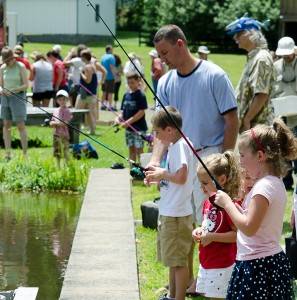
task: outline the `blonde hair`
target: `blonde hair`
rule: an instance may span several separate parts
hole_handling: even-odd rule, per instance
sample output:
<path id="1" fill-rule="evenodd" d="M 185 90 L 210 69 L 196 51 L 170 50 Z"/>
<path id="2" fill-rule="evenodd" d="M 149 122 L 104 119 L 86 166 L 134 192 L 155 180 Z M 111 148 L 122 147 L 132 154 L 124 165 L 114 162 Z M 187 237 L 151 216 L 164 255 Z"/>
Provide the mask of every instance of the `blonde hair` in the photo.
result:
<path id="1" fill-rule="evenodd" d="M 224 175 L 226 176 L 226 182 L 223 188 L 226 193 L 228 193 L 231 198 L 237 197 L 239 193 L 240 183 L 240 169 L 239 164 L 234 152 L 230 151 L 225 151 L 227 152 L 214 154 L 207 156 L 204 162 L 206 166 L 215 178 L 217 179 L 219 176 Z M 201 164 L 197 170 L 198 177 L 202 175 L 207 173 Z"/>
<path id="2" fill-rule="evenodd" d="M 289 128 L 285 124 L 281 119 L 277 118 L 273 120 L 273 125 L 271 126 L 260 124 L 251 129 L 244 132 L 240 135 L 239 142 L 239 147 L 242 146 L 247 147 L 251 149 L 252 153 L 256 153 L 261 150 L 266 154 L 266 163 L 270 164 L 275 175 L 279 177 L 287 174 L 288 168 L 285 160 L 293 160 L 297 158 L 297 140 Z"/>

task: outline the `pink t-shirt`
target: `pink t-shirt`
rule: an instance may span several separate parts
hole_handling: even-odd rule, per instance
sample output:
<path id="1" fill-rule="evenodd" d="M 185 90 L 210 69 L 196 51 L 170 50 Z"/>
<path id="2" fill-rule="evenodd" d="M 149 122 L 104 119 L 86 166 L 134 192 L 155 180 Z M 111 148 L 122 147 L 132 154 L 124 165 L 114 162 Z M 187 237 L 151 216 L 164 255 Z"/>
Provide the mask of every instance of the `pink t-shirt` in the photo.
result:
<path id="1" fill-rule="evenodd" d="M 244 209 L 244 213 L 247 213 L 248 207 L 251 200 L 255 195 L 262 195 L 268 200 L 269 206 L 261 225 L 257 232 L 253 236 L 249 237 L 245 235 L 240 231 L 238 229 L 237 238 L 237 260 L 250 260 L 273 255 L 279 253 L 282 249 L 279 243 L 281 236 L 283 225 L 284 212 L 287 198 L 286 195 L 286 191 L 283 183 L 281 179 L 277 177 L 269 175 L 258 180 L 243 202 L 242 208 Z"/>
<path id="2" fill-rule="evenodd" d="M 62 120 L 68 123 L 72 118 L 72 115 L 68 107 L 60 107 L 56 109 L 53 114 L 53 120 L 56 121 Z M 59 126 L 54 128 L 54 135 L 68 139 L 69 139 L 69 132 L 68 127 L 65 123 L 64 125 L 66 126 Z M 59 119 L 54 118 L 56 117 L 59 118 Z M 60 122 L 63 124 L 61 121 Z"/>

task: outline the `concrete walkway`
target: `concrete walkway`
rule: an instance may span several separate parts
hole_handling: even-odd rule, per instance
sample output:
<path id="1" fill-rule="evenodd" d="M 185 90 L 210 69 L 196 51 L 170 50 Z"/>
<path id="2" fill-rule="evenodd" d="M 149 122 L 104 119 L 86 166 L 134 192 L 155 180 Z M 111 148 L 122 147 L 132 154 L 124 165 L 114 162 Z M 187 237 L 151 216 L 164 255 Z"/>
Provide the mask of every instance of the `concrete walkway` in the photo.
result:
<path id="1" fill-rule="evenodd" d="M 134 225 L 131 204 L 131 185 L 129 171 L 127 170 L 96 169 L 91 171 L 77 227 L 69 260 L 61 293 L 60 300 L 80 300 L 84 299 L 101 300 L 113 300 L 117 299 L 126 300 L 139 300 L 139 293 L 135 242 Z"/>

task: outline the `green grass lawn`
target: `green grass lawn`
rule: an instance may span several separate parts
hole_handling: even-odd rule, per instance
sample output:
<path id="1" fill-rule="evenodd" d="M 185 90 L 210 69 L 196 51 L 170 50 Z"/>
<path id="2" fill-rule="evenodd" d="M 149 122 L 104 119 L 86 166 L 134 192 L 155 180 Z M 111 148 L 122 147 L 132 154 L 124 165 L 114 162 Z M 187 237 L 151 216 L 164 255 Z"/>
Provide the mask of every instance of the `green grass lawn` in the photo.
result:
<path id="1" fill-rule="evenodd" d="M 167 284 L 168 279 L 167 270 L 160 264 L 156 260 L 156 231 L 144 228 L 140 225 L 136 225 L 136 232 L 137 255 L 139 270 L 139 280 L 142 300 L 152 300 L 157 299 L 161 288 Z M 234 86 L 237 84 L 246 59 L 244 55 L 222 54 L 210 54 L 209 59 L 223 68 L 229 76 Z M 150 83 L 150 60 L 148 53 L 152 48 L 144 46 L 139 47 L 137 38 L 135 35 L 127 33 L 120 33 L 119 38 L 127 52 L 134 52 L 138 54 L 142 60 L 145 66 L 145 75 Z M 146 187 L 140 182 L 134 182 L 132 190 L 132 199 L 134 216 L 136 220 L 141 219 L 140 206 L 145 201 L 154 199 L 158 194 L 156 187 Z M 97 126 L 97 132 L 99 140 L 127 157 L 128 152 L 124 142 L 124 131 L 122 130 L 115 134 L 108 126 Z M 79 165 L 87 164 L 91 168 L 97 168 L 110 167 L 113 162 L 123 162 L 123 160 L 95 143 L 92 143 L 96 148 L 99 154 L 99 160 L 83 161 L 75 162 Z M 52 132 L 50 128 L 33 127 L 29 127 L 29 137 L 40 137 L 51 145 Z M 49 146 L 48 148 L 35 148 L 29 149 L 29 159 L 34 159 L 37 157 L 41 157 L 45 158 L 52 157 L 52 150 Z M 38 43 L 25 44 L 25 51 L 29 54 L 36 50 L 45 53 L 51 49 L 52 44 Z M 289 235 L 290 232 L 289 225 L 292 197 L 291 193 L 287 193 L 289 199 L 286 210 L 284 226 L 283 237 Z M 104 46 L 99 43 L 91 43 L 90 48 L 99 59 L 104 53 Z M 123 62 L 127 60 L 120 48 L 115 47 L 115 53 L 119 54 L 122 58 Z M 62 45 L 62 53 L 64 57 L 68 50 L 74 46 L 70 45 Z M 2 149 L 0 152 L 0 165 L 6 164 L 3 160 L 4 153 Z M 153 97 L 149 91 L 147 95 L 149 103 L 153 104 Z M 120 95 L 124 93 L 124 85 L 122 84 Z M 14 156 L 21 151 L 19 150 L 14 150 Z M 15 129 L 13 129 L 13 135 L 18 135 Z M 80 139 L 85 139 L 82 135 Z M 198 263 L 195 265 L 196 271 Z"/>

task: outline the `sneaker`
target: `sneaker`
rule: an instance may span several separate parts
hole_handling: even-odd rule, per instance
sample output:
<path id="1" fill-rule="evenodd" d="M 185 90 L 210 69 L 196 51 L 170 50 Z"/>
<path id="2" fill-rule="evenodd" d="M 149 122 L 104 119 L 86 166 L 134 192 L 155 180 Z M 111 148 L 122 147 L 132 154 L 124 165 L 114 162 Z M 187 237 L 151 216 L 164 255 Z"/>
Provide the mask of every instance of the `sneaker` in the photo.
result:
<path id="1" fill-rule="evenodd" d="M 102 105 L 101 108 L 101 110 L 106 110 L 107 109 L 105 105 Z"/>
<path id="2" fill-rule="evenodd" d="M 163 295 L 158 299 L 161 300 L 175 300 L 175 298 L 173 298 L 169 297 L 167 293 Z"/>

